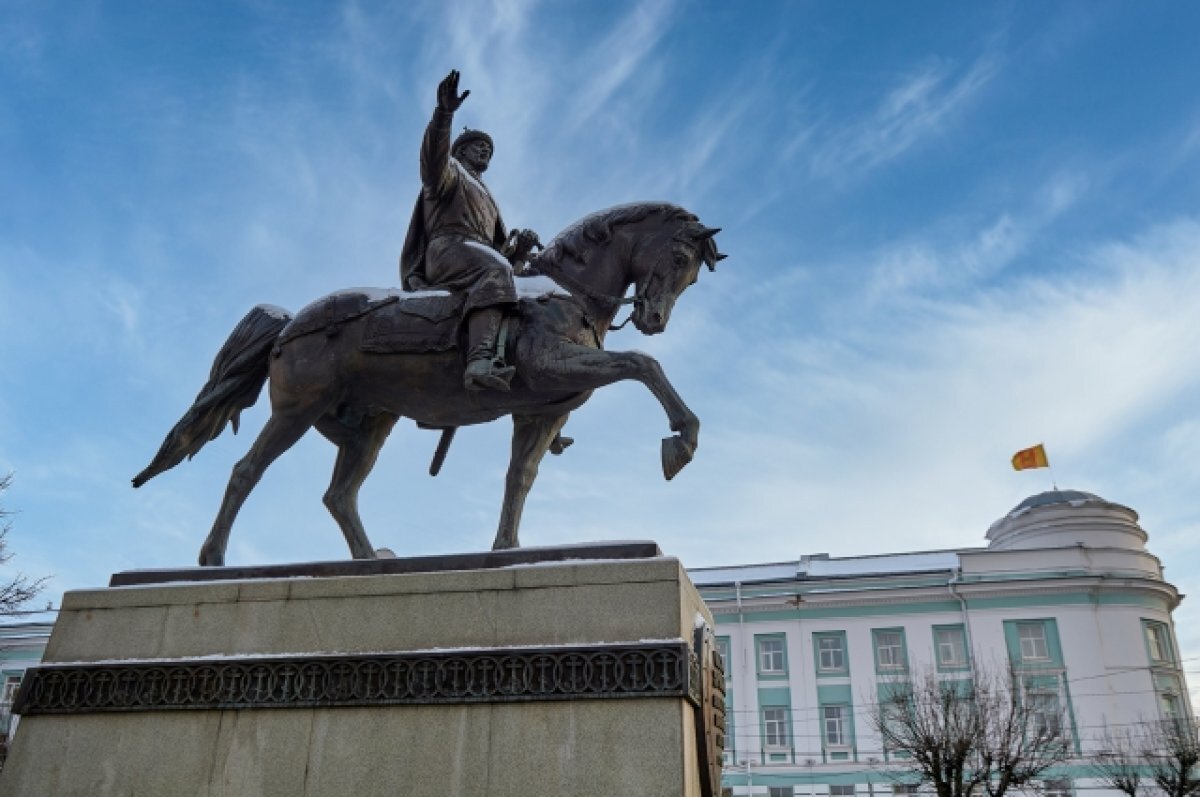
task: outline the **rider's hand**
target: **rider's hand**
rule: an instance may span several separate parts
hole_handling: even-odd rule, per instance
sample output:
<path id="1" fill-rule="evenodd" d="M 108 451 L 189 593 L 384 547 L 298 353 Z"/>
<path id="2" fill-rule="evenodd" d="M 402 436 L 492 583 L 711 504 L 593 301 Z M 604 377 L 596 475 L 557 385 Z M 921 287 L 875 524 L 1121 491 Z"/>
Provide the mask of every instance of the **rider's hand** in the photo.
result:
<path id="1" fill-rule="evenodd" d="M 469 90 L 463 92 L 461 96 L 457 93 L 460 74 L 457 70 L 452 70 L 440 83 L 437 90 L 438 108 L 451 114 L 457 111 L 469 94 Z"/>
<path id="2" fill-rule="evenodd" d="M 542 247 L 539 236 L 534 230 L 523 229 L 516 232 L 518 251 L 525 255 L 533 251 L 535 247 L 540 250 Z"/>

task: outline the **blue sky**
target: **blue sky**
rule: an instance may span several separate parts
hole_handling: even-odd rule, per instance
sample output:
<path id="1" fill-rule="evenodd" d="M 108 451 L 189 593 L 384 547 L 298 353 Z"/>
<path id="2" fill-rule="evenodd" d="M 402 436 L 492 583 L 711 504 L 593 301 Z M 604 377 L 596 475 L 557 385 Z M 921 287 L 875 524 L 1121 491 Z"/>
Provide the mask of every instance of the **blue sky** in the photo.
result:
<path id="1" fill-rule="evenodd" d="M 1137 509 L 1169 576 L 1185 593 L 1200 593 L 1200 174 L 1200 5 L 1183 3 L 706 3 L 683 0 L 595 3 L 68 2 L 5 0 L 0 15 L 0 471 L 16 473 L 4 505 L 19 512 L 11 540 L 23 571 L 56 575 L 50 592 L 103 584 L 114 570 L 192 564 L 230 472 L 265 420 L 266 399 L 194 459 L 136 491 L 128 486 L 203 384 L 214 353 L 249 306 L 264 301 L 296 310 L 319 295 L 348 286 L 392 286 L 417 182 L 417 149 L 441 76 L 456 67 L 471 94 L 455 122 L 490 130 L 498 147 L 488 179 L 509 223 L 550 235 L 590 211 L 627 200 L 664 199 L 682 204 L 716 227 L 728 259 L 687 293 L 665 335 L 645 339 L 631 328 L 609 337 L 609 346 L 652 352 L 704 423 L 697 459 L 671 484 L 661 480 L 657 450 L 667 422 L 648 392 L 633 383 L 602 390 L 567 425 L 576 447 L 545 463 L 521 528 L 525 545 L 650 537 L 691 566 L 979 545 L 988 526 L 1026 496 L 1051 487 L 1047 471 L 1012 472 L 1012 452 L 1044 440 L 1060 486 L 1092 491 Z M 371 541 L 403 555 L 484 549 L 493 538 L 508 450 L 508 422 L 461 430 L 439 479 L 425 474 L 437 435 L 398 425 L 361 497 Z M 344 558 L 346 544 L 319 501 L 333 465 L 333 448 L 313 433 L 272 467 L 240 515 L 229 549 L 230 564 Z M 1187 600 L 1176 616 L 1185 654 L 1200 655 L 1200 608 Z"/>

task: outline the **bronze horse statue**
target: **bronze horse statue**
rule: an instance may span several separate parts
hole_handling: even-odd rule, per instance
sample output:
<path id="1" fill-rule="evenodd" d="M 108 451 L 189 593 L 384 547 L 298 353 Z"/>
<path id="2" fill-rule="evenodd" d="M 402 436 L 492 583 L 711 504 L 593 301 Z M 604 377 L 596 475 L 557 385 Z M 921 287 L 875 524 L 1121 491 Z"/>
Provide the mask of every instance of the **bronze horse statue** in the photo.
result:
<path id="1" fill-rule="evenodd" d="M 699 421 L 670 384 L 656 359 L 639 352 L 605 352 L 602 341 L 622 304 L 633 304 L 631 322 L 645 335 L 664 331 L 677 298 L 697 278 L 701 263 L 713 269 L 720 258 L 713 236 L 718 230 L 702 226 L 694 215 L 675 205 L 649 202 L 619 206 L 586 217 L 560 233 L 530 265 L 555 283 L 555 291 L 535 299 L 522 298 L 508 336 L 508 362 L 517 369 L 511 392 L 464 390 L 460 352 L 453 346 L 397 353 L 373 352 L 367 339 L 371 319 L 386 302 L 370 291 L 344 291 L 309 305 L 294 318 L 279 308 L 259 304 L 240 322 L 215 358 L 210 378 L 187 413 L 171 430 L 151 464 L 132 481 L 135 487 L 193 455 L 231 423 L 236 433 L 240 412 L 254 403 L 269 376 L 272 414 L 247 454 L 235 465 L 214 524 L 200 551 L 200 565 L 222 566 L 230 530 L 239 509 L 268 466 L 313 426 L 339 448 L 334 471 L 324 502 L 345 535 L 353 558 L 376 557 L 358 514 L 357 495 L 390 431 L 402 416 L 444 432 L 430 473 L 436 473 L 455 428 L 513 416 L 514 432 L 503 505 L 493 549 L 516 548 L 523 505 L 547 450 L 561 448 L 560 432 L 570 412 L 584 403 L 595 388 L 630 378 L 642 382 L 662 404 L 674 435 L 663 440 L 661 467 L 670 480 L 692 459 L 698 443 Z M 421 300 L 421 295 L 390 293 L 393 306 Z M 333 306 L 353 309 L 330 317 Z M 624 298 L 630 286 L 635 286 L 635 297 Z"/>

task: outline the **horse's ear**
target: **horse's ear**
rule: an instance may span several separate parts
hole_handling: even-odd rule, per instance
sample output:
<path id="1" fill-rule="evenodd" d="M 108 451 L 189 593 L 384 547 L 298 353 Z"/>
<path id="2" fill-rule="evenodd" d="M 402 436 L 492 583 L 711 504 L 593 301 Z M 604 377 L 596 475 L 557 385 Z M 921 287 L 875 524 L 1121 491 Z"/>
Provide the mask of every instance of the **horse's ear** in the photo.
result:
<path id="1" fill-rule="evenodd" d="M 710 258 L 706 258 L 706 262 L 711 272 L 715 272 L 716 264 L 728 256 L 719 252 L 715 252 Z"/>
<path id="2" fill-rule="evenodd" d="M 714 236 L 721 231 L 721 228 L 710 228 L 698 222 L 693 222 L 689 227 L 688 233 L 693 241 L 699 248 L 702 254 L 703 262 L 709 267 L 710 271 L 715 271 L 715 264 L 726 257 L 717 250 Z"/>

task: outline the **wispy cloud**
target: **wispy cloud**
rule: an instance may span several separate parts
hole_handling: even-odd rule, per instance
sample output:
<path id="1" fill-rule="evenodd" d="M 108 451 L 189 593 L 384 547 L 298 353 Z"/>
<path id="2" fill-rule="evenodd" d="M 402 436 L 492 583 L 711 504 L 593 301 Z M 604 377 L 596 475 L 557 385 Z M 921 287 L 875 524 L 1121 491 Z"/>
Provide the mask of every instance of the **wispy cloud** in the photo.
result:
<path id="1" fill-rule="evenodd" d="M 1172 160 L 1175 166 L 1190 160 L 1200 152 L 1200 111 L 1193 115 L 1191 122 L 1187 127 Z"/>
<path id="2" fill-rule="evenodd" d="M 135 336 L 138 330 L 139 312 L 138 306 L 142 303 L 141 291 L 121 280 L 110 280 L 101 293 L 100 300 L 112 315 L 116 317 L 125 336 L 131 340 L 136 340 Z"/>
<path id="3" fill-rule="evenodd" d="M 814 175 L 837 181 L 853 179 L 889 161 L 896 159 L 927 138 L 943 132 L 953 116 L 967 107 L 998 72 L 1002 62 L 998 53 L 987 51 L 963 70 L 944 60 L 932 61 L 902 79 L 885 94 L 872 112 L 847 124 L 831 126 L 822 131 L 823 144 L 815 150 L 810 163 Z"/>
<path id="4" fill-rule="evenodd" d="M 637 80 L 646 60 L 669 27 L 668 20 L 676 5 L 675 0 L 641 0 L 621 22 L 592 47 L 584 61 L 586 81 L 579 86 L 566 116 L 568 129 L 576 129 L 592 118 L 600 109 L 608 104 L 615 93 L 628 83 Z"/>
<path id="5" fill-rule="evenodd" d="M 933 239 L 919 235 L 887 246 L 874 256 L 878 263 L 872 268 L 873 276 L 866 295 L 872 307 L 898 292 L 917 292 L 962 288 L 991 278 L 1017 260 L 1039 236 L 1045 233 L 1059 217 L 1071 210 L 1085 193 L 1090 183 L 1086 175 L 1078 172 L 1063 172 L 1054 175 L 1034 192 L 1030 200 L 1013 209 L 1003 211 L 977 228 L 964 232 L 959 225 L 933 233 Z"/>

